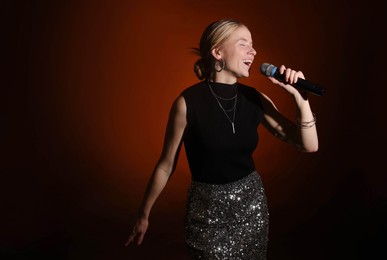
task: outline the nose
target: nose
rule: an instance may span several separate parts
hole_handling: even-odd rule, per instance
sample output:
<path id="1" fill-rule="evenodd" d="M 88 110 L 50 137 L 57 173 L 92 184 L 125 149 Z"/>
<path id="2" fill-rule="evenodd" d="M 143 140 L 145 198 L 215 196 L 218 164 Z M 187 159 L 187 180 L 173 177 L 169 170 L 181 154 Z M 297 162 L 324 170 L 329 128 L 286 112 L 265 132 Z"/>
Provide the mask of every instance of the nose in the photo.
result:
<path id="1" fill-rule="evenodd" d="M 250 50 L 249 49 L 249 54 L 252 54 L 254 56 L 258 53 L 256 51 L 252 46 Z"/>

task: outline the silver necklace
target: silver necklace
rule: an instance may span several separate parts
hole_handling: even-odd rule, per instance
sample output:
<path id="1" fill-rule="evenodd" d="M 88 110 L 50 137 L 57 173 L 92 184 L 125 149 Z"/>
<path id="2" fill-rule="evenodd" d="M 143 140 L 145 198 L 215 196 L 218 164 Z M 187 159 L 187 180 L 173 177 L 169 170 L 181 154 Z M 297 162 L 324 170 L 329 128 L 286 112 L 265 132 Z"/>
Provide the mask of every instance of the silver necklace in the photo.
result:
<path id="1" fill-rule="evenodd" d="M 235 116 L 237 101 L 237 92 L 234 97 L 226 99 L 216 95 L 211 86 L 209 81 L 207 81 L 209 88 L 211 91 L 219 106 L 226 116 L 227 118 L 230 122 L 232 126 L 233 134 L 235 134 L 235 123 L 234 125 L 235 120 Z M 235 99 L 233 107 L 231 109 L 225 110 L 221 104 L 219 100 L 219 99 L 224 100 L 230 100 Z M 231 119 L 227 113 L 228 112 L 230 112 L 233 111 L 233 117 L 231 121 Z"/>

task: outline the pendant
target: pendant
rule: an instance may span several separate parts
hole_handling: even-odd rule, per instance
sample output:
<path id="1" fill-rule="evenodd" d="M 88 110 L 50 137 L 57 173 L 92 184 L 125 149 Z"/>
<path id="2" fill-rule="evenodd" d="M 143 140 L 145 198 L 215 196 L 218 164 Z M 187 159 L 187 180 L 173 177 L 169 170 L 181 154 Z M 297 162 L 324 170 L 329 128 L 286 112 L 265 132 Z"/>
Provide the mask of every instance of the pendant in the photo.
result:
<path id="1" fill-rule="evenodd" d="M 235 127 L 233 121 L 232 124 L 233 134 L 235 134 Z"/>

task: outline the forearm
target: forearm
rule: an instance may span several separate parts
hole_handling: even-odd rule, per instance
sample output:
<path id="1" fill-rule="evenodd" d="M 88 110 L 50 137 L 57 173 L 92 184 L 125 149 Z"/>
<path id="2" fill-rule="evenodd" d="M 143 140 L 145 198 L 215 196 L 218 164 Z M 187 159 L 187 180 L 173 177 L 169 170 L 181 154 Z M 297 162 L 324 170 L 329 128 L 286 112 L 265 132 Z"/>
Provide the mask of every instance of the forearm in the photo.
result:
<path id="1" fill-rule="evenodd" d="M 148 219 L 150 214 L 150 212 L 156 200 L 159 196 L 168 181 L 170 175 L 169 171 L 162 168 L 158 165 L 157 165 L 147 185 L 147 186 L 139 211 L 139 217 L 142 218 Z"/>
<path id="2" fill-rule="evenodd" d="M 315 116 L 312 111 L 309 102 L 305 97 L 301 99 L 296 99 L 297 113 L 296 124 L 301 146 L 304 151 L 309 152 L 313 152 L 317 151 L 318 147 L 318 140 L 316 124 L 315 120 L 316 120 Z"/>

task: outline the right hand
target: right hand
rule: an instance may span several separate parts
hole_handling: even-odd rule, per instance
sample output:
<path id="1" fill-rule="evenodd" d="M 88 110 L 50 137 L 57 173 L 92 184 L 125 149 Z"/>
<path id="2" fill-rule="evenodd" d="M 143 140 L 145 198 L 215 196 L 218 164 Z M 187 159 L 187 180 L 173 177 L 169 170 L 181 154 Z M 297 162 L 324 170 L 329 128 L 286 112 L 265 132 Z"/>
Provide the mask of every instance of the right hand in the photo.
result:
<path id="1" fill-rule="evenodd" d="M 142 218 L 138 219 L 132 230 L 132 231 L 127 240 L 125 243 L 125 246 L 127 246 L 133 242 L 136 242 L 138 246 L 139 245 L 142 243 L 143 239 L 148 227 L 149 223 L 148 224 L 148 219 L 140 219 Z"/>

